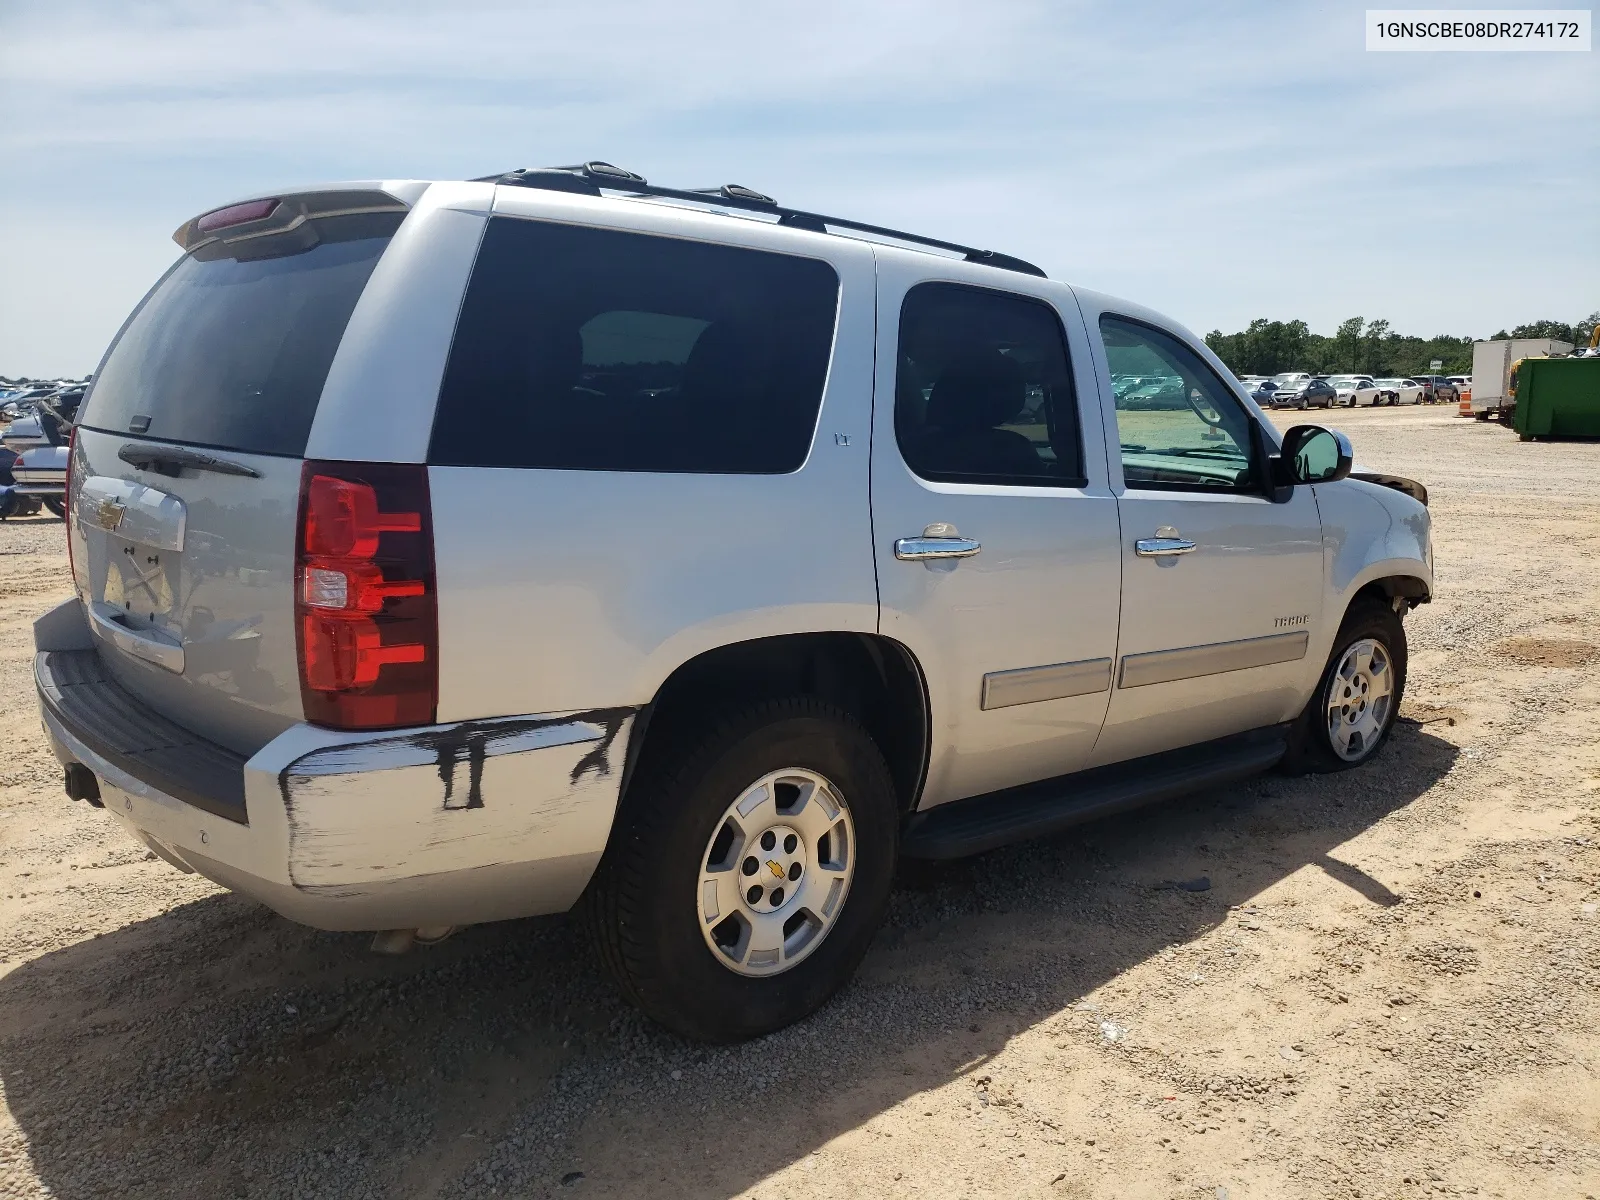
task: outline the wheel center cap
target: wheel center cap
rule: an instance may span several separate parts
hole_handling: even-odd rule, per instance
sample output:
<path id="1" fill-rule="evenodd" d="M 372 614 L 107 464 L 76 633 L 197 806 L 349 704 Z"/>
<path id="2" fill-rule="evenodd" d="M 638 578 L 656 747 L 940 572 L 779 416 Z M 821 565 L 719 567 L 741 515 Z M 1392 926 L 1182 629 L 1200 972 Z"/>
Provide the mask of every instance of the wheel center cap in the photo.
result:
<path id="1" fill-rule="evenodd" d="M 1350 685 L 1345 688 L 1346 703 L 1344 713 L 1346 721 L 1352 725 L 1357 723 L 1364 717 L 1369 703 L 1368 698 L 1371 687 L 1371 677 L 1365 673 L 1358 673 L 1352 679 Z"/>
<path id="2" fill-rule="evenodd" d="M 790 826 L 779 824 L 770 827 L 752 839 L 745 849 L 740 864 L 741 899 L 750 911 L 757 914 L 770 914 L 784 907 L 798 894 L 804 881 L 807 866 L 805 840 Z"/>

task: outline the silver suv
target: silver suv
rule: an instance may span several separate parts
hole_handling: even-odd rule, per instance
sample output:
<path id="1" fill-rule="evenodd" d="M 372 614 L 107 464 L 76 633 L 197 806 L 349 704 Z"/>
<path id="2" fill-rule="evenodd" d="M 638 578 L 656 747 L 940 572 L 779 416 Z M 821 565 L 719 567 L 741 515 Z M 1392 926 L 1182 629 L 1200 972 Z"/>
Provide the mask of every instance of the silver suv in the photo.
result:
<path id="1" fill-rule="evenodd" d="M 579 908 L 626 993 L 655 1019 L 696 1039 L 743 1039 L 805 1017 L 846 981 L 875 936 L 899 856 L 957 857 L 1266 769 L 1335 770 L 1369 760 L 1394 723 L 1407 669 L 1401 615 L 1432 593 L 1426 492 L 1403 478 L 1352 475 L 1348 441 L 1313 425 L 1278 435 L 1199 339 L 1148 309 L 1053 282 L 1019 259 L 782 207 L 741 186 L 698 192 L 659 187 L 603 163 L 465 181 L 349 183 L 249 200 L 195 217 L 175 234 L 184 253 L 127 320 L 96 372 L 71 448 L 69 541 L 76 597 L 36 622 L 38 697 L 69 795 L 101 806 L 158 855 L 314 927 L 380 931 L 392 947 L 468 924 Z"/>

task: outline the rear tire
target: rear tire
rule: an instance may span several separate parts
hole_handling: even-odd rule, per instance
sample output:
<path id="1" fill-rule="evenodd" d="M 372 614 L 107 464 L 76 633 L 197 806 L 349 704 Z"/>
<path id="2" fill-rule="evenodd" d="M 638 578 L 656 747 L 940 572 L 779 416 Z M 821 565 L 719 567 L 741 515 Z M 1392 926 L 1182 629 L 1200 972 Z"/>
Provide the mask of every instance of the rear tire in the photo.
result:
<path id="1" fill-rule="evenodd" d="M 1363 598 L 1351 606 L 1336 636 L 1328 660 L 1313 696 L 1290 730 L 1289 749 L 1279 767 L 1288 774 L 1323 773 L 1352 769 L 1373 759 L 1393 728 L 1403 696 L 1407 665 L 1407 645 L 1402 620 L 1387 603 Z"/>
<path id="2" fill-rule="evenodd" d="M 648 1016 L 689 1039 L 732 1043 L 772 1032 L 810 1015 L 848 981 L 868 949 L 886 909 L 898 850 L 898 802 L 888 769 L 874 741 L 848 713 L 814 698 L 800 697 L 752 704 L 708 725 L 681 750 L 649 768 L 630 787 L 608 850 L 582 906 L 602 960 L 629 999 Z M 821 805 L 829 832 L 813 839 L 804 816 Z M 776 927 L 780 939 L 765 962 L 764 939 Z M 835 800 L 846 816 L 842 825 L 826 813 Z M 773 847 L 760 848 L 771 830 L 779 831 Z M 758 881 L 768 887 L 758 902 L 743 895 L 762 891 Z M 731 893 L 717 889 L 729 880 L 736 873 Z"/>
<path id="3" fill-rule="evenodd" d="M 65 500 L 57 498 L 51 497 L 43 499 L 43 503 L 46 508 L 57 517 L 65 519 Z"/>

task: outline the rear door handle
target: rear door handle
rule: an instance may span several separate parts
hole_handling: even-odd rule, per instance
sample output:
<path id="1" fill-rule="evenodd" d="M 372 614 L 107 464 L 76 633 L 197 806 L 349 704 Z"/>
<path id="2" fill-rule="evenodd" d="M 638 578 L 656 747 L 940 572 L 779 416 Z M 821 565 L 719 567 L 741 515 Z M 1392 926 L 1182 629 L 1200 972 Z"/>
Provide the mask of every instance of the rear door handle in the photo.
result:
<path id="1" fill-rule="evenodd" d="M 1143 557 L 1157 557 L 1186 554 L 1195 550 L 1197 545 L 1194 541 L 1174 536 L 1158 536 L 1151 538 L 1140 539 L 1135 542 L 1136 555 Z"/>
<path id="2" fill-rule="evenodd" d="M 898 539 L 894 544 L 894 553 L 896 558 L 903 561 L 922 561 L 967 558 L 979 553 L 982 545 L 978 541 L 960 536 L 954 525 L 941 522 L 928 525 L 919 537 Z"/>
<path id="3" fill-rule="evenodd" d="M 959 537 L 918 537 L 898 539 L 894 544 L 894 553 L 896 558 L 903 561 L 922 561 L 938 559 L 951 559 L 972 557 L 981 551 L 981 543 L 971 539 Z"/>

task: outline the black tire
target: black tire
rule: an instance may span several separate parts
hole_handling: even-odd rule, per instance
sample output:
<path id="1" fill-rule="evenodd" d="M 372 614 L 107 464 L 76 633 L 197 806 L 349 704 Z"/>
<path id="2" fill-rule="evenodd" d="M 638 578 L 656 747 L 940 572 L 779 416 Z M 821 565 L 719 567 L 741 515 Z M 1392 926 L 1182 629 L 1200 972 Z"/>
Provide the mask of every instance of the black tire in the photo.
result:
<path id="1" fill-rule="evenodd" d="M 760 1036 L 801 1020 L 824 1004 L 853 975 L 880 924 L 887 905 L 898 851 L 898 805 L 890 773 L 875 742 L 849 714 L 816 698 L 798 697 L 754 704 L 710 723 L 697 737 L 683 738 L 685 749 L 650 766 L 630 787 L 611 843 L 581 907 L 604 964 L 628 998 L 647 1015 L 683 1037 L 706 1042 L 734 1042 Z M 856 864 L 842 908 L 816 949 L 783 973 L 761 977 L 740 975 L 717 959 L 701 934 L 695 890 L 705 852 L 730 802 L 764 774 L 790 767 L 814 770 L 837 786 L 854 825 Z"/>
<path id="2" fill-rule="evenodd" d="M 60 498 L 50 497 L 43 499 L 43 504 L 51 513 L 60 518 L 65 518 L 65 501 Z"/>
<path id="3" fill-rule="evenodd" d="M 1376 755 L 1392 731 L 1403 697 L 1407 667 L 1407 645 L 1402 620 L 1388 603 L 1365 598 L 1352 604 L 1334 640 L 1331 651 L 1312 697 L 1291 729 L 1288 751 L 1279 768 L 1288 774 L 1323 773 L 1345 770 L 1363 765 Z M 1363 639 L 1372 639 L 1385 649 L 1393 675 L 1389 706 L 1377 735 L 1363 746 L 1358 758 L 1345 758 L 1335 750 L 1325 715 L 1329 710 L 1334 676 L 1347 649 Z"/>

